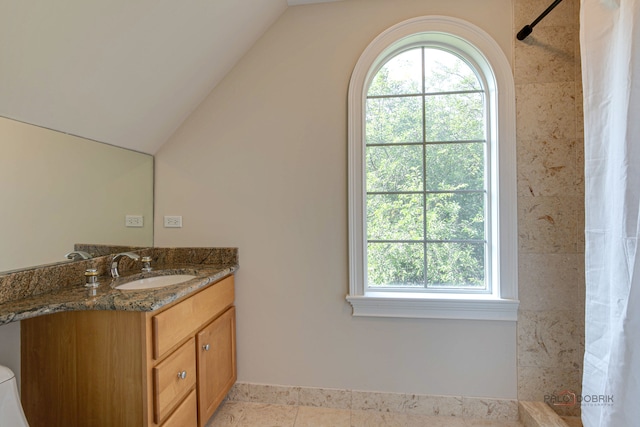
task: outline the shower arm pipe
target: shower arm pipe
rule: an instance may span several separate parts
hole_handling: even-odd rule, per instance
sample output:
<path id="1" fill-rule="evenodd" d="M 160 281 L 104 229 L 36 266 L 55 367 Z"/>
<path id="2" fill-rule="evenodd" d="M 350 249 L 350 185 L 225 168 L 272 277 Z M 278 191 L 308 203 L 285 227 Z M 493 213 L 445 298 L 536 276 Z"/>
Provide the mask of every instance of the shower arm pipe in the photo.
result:
<path id="1" fill-rule="evenodd" d="M 561 0 L 555 0 L 544 12 L 529 25 L 525 25 L 517 34 L 517 39 L 521 41 L 528 37 L 532 32 L 534 27 L 549 13 L 560 3 L 563 1 Z"/>

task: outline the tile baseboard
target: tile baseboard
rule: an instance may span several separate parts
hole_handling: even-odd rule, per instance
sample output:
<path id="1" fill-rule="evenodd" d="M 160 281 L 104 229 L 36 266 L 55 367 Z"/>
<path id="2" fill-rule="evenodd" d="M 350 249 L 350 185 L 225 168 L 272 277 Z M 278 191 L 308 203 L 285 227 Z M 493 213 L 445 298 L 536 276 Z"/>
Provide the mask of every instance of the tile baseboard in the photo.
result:
<path id="1" fill-rule="evenodd" d="M 270 404 L 370 411 L 402 413 L 416 415 L 441 416 L 449 416 L 507 421 L 515 421 L 519 420 L 518 404 L 517 400 L 481 398 L 457 396 L 443 396 L 376 392 L 352 390 L 259 384 L 238 382 L 232 388 L 227 396 L 227 401 L 249 402 Z"/>

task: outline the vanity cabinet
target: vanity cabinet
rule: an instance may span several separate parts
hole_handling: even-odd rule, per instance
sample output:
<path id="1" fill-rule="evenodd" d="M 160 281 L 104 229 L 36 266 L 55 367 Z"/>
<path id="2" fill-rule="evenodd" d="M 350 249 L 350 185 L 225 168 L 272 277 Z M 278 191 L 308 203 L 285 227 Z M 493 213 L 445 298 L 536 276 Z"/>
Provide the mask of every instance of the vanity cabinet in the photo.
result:
<path id="1" fill-rule="evenodd" d="M 200 422 L 199 427 L 204 427 L 207 421 L 213 414 L 224 398 L 231 387 L 236 382 L 235 351 L 235 308 L 232 307 L 197 334 L 196 339 L 198 354 L 198 384 L 200 384 L 198 396 L 198 409 Z"/>
<path id="2" fill-rule="evenodd" d="M 21 325 L 22 403 L 30 426 L 120 426 L 171 427 L 204 426 L 236 380 L 234 283 L 231 275 L 184 298 L 152 312 L 118 311 L 85 311 L 50 314 L 23 321 Z"/>

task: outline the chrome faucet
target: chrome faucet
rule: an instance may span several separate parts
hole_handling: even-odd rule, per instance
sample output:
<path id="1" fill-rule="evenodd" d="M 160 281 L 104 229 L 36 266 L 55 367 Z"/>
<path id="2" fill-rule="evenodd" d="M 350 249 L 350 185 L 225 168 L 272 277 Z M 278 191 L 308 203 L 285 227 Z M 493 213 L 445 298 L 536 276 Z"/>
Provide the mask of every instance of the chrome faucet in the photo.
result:
<path id="1" fill-rule="evenodd" d="M 73 251 L 71 252 L 66 254 L 64 258 L 71 260 L 77 260 L 88 259 L 92 258 L 90 254 L 86 252 L 82 251 Z"/>
<path id="2" fill-rule="evenodd" d="M 140 256 L 134 253 L 130 252 L 125 252 L 117 254 L 113 257 L 111 264 L 111 268 L 110 270 L 112 278 L 116 278 L 119 277 L 118 265 L 120 259 L 126 256 L 127 257 L 134 260 L 139 260 Z"/>

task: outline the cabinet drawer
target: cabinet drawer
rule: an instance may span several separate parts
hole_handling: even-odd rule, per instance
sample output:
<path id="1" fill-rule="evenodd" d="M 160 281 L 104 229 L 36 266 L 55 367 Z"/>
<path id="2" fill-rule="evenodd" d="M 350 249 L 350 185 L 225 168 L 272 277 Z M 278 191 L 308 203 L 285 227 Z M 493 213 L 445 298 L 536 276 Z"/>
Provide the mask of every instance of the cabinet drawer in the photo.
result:
<path id="1" fill-rule="evenodd" d="M 197 406 L 196 391 L 192 390 L 185 400 L 181 403 L 174 413 L 173 413 L 161 427 L 196 427 L 197 423 Z"/>
<path id="2" fill-rule="evenodd" d="M 233 276 L 229 276 L 153 317 L 152 321 L 153 335 L 153 355 L 154 359 L 160 358 L 169 350 L 182 340 L 191 335 L 225 309 L 233 304 L 234 298 L 234 285 Z"/>
<path id="3" fill-rule="evenodd" d="M 154 419 L 156 423 L 160 423 L 184 397 L 191 390 L 193 390 L 196 382 L 196 363 L 195 340 L 193 337 L 166 359 L 153 368 L 154 390 Z"/>

